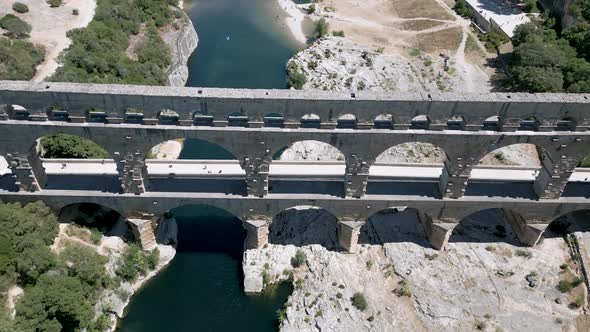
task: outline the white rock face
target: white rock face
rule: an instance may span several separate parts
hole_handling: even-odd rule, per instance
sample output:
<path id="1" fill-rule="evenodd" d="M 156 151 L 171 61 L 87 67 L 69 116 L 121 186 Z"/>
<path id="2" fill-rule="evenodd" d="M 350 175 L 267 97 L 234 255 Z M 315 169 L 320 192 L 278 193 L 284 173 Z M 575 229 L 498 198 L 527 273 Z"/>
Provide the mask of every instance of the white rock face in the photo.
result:
<path id="1" fill-rule="evenodd" d="M 426 54 L 418 55 L 410 60 L 398 54 L 382 54 L 376 50 L 358 45 L 347 39 L 342 37 L 327 36 L 320 39 L 311 46 L 293 57 L 288 65 L 295 66 L 307 76 L 307 83 L 303 86 L 303 90 L 356 91 L 362 90 L 379 91 L 406 91 L 411 92 L 434 91 L 453 91 L 455 87 L 461 87 L 465 85 L 462 78 L 454 73 L 454 64 L 446 57 L 440 56 L 436 57 Z"/>
<path id="2" fill-rule="evenodd" d="M 287 317 L 281 325 L 281 331 L 472 331 L 480 327 L 487 331 L 583 331 L 585 327 L 581 309 L 573 309 L 567 306 L 580 294 L 586 294 L 583 284 L 569 294 L 560 293 L 556 288 L 558 281 L 575 277 L 559 266 L 570 261 L 567 246 L 561 237 L 548 235 L 536 248 L 522 248 L 518 246 L 511 229 L 498 210 L 489 210 L 465 219 L 454 232 L 447 250 L 439 252 L 430 248 L 414 211 L 408 210 L 397 214 L 383 213 L 374 215 L 361 232 L 361 245 L 358 254 L 349 254 L 331 251 L 317 244 L 301 247 L 271 244 L 260 250 L 249 250 L 244 253 L 243 268 L 246 279 L 255 291 L 263 288 L 263 274 L 269 283 L 288 280 L 292 270 L 295 290 L 287 302 Z M 350 299 L 355 292 L 362 292 L 369 306 L 363 312 L 353 306 Z M 290 261 L 298 249 L 306 253 L 306 265 L 293 269 Z M 411 296 L 397 296 L 394 290 L 399 289 L 402 281 L 406 283 Z"/>
<path id="3" fill-rule="evenodd" d="M 197 47 L 199 39 L 196 31 L 191 21 L 186 13 L 182 12 L 182 17 L 175 21 L 173 25 L 167 27 L 161 34 L 162 37 L 171 50 L 172 54 L 172 63 L 167 72 L 167 85 L 174 86 L 185 86 L 188 78 L 188 59 Z M 177 30 L 175 26 L 179 28 Z"/>

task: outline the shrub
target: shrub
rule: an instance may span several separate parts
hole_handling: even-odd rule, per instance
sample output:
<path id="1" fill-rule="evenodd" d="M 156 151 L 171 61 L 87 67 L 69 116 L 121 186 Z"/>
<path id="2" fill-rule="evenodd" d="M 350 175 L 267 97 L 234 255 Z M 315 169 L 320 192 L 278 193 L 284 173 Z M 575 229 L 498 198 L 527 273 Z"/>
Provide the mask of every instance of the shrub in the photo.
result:
<path id="1" fill-rule="evenodd" d="M 115 272 L 119 276 L 124 280 L 131 282 L 135 280 L 140 274 L 145 275 L 149 267 L 148 259 L 137 244 L 131 244 L 126 250 L 120 259 L 118 266 Z"/>
<path id="2" fill-rule="evenodd" d="M 35 45 L 27 41 L 19 40 L 13 40 L 6 38 L 0 37 L 0 67 L 0 80 L 29 80 L 36 74 L 36 66 L 44 60 L 45 52 L 43 46 Z"/>
<path id="3" fill-rule="evenodd" d="M 60 7 L 62 4 L 62 0 L 47 0 L 47 3 L 51 6 L 49 7 L 55 8 Z"/>
<path id="4" fill-rule="evenodd" d="M 294 257 L 291 258 L 291 265 L 296 268 L 301 266 L 305 263 L 306 259 L 306 255 L 302 250 L 298 249 Z"/>
<path id="5" fill-rule="evenodd" d="M 364 294 L 363 294 L 359 292 L 355 292 L 351 298 L 352 305 L 359 310 L 362 311 L 366 310 L 368 306 L 368 304 Z"/>
<path id="6" fill-rule="evenodd" d="M 78 16 L 79 14 L 79 10 L 77 9 L 73 9 L 72 11 L 72 15 Z"/>
<path id="7" fill-rule="evenodd" d="M 20 13 L 25 13 L 29 12 L 29 9 L 27 5 L 23 3 L 17 2 L 16 2 L 12 5 L 12 9 L 17 12 Z"/>
<path id="8" fill-rule="evenodd" d="M 340 31 L 334 31 L 332 32 L 333 36 L 341 37 L 345 37 L 345 34 L 343 30 L 338 30 Z"/>
<path id="9" fill-rule="evenodd" d="M 10 37 L 20 38 L 24 38 L 28 37 L 32 29 L 31 25 L 12 14 L 7 14 L 0 19 L 0 27 L 8 31 L 6 34 Z"/>
<path id="10" fill-rule="evenodd" d="M 313 35 L 315 39 L 318 39 L 327 35 L 329 31 L 329 25 L 326 20 L 322 17 L 320 20 L 316 21 L 314 29 L 314 33 Z"/>
<path id="11" fill-rule="evenodd" d="M 465 17 L 470 17 L 473 15 L 473 11 L 468 7 L 466 1 L 464 0 L 457 0 L 453 8 L 457 13 L 458 14 Z"/>
<path id="12" fill-rule="evenodd" d="M 583 282 L 581 278 L 577 278 L 572 281 L 561 280 L 558 284 L 557 288 L 560 292 L 565 293 L 567 293 L 579 285 Z"/>
<path id="13" fill-rule="evenodd" d="M 316 5 L 312 3 L 307 9 L 307 13 L 310 14 L 312 14 L 316 12 Z"/>
<path id="14" fill-rule="evenodd" d="M 406 280 L 403 280 L 398 283 L 398 287 L 394 290 L 394 292 L 398 297 L 402 297 L 406 296 L 407 297 L 411 297 L 412 294 L 408 284 Z"/>
<path id="15" fill-rule="evenodd" d="M 288 86 L 296 89 L 301 90 L 307 81 L 307 77 L 300 69 L 297 64 L 293 62 L 289 62 L 287 69 L 287 82 Z"/>

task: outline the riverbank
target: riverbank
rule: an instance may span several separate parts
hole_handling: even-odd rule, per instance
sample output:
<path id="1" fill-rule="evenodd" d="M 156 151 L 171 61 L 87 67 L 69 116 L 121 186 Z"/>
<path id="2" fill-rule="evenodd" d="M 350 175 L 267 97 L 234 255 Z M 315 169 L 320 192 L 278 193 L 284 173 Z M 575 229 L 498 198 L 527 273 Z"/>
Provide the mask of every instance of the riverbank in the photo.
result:
<path id="1" fill-rule="evenodd" d="M 158 260 L 155 266 L 144 275 L 140 273 L 134 281 L 121 280 L 117 288 L 107 287 L 103 291 L 94 307 L 96 318 L 104 314 L 109 322 L 109 331 L 115 331 L 117 324 L 125 315 L 125 310 L 132 300 L 134 295 L 139 291 L 153 278 L 169 265 L 176 253 L 175 245 L 177 233 L 170 227 L 159 234 L 166 244 L 159 243 L 154 250 L 158 251 Z M 94 238 L 90 230 L 79 226 L 73 223 L 60 223 L 58 233 L 51 248 L 57 255 L 70 243 L 74 242 L 90 248 L 98 254 L 108 259 L 105 265 L 107 274 L 114 279 L 121 279 L 115 274 L 131 244 L 125 240 L 131 237 L 129 225 L 123 218 L 119 218 L 110 231 L 99 238 Z M 73 210 L 66 212 L 88 221 L 92 221 L 108 211 L 100 211 L 91 215 L 84 216 Z M 169 219 L 167 224 L 175 224 L 175 219 Z M 69 219 L 67 213 L 62 219 Z"/>
<path id="2" fill-rule="evenodd" d="M 160 29 L 160 35 L 171 51 L 172 59 L 172 63 L 166 72 L 167 80 L 167 85 L 172 86 L 185 86 L 189 75 L 188 60 L 198 46 L 199 38 L 196 30 L 192 22 L 184 10 L 184 1 L 180 0 L 178 6 L 182 16 L 170 24 Z"/>
<path id="3" fill-rule="evenodd" d="M 284 21 L 294 38 L 299 42 L 304 44 L 307 43 L 307 39 L 308 39 L 304 30 L 304 23 L 306 16 L 300 7 L 291 0 L 277 0 L 279 6 L 286 14 Z"/>

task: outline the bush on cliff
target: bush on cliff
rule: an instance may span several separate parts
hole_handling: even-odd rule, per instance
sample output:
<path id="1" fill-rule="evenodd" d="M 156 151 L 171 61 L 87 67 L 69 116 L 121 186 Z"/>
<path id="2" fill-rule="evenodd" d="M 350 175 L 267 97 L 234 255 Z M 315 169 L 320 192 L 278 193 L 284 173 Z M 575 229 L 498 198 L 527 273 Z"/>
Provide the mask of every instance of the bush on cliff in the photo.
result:
<path id="1" fill-rule="evenodd" d="M 103 159 L 110 158 L 108 152 L 98 145 L 91 141 L 78 136 L 66 134 L 56 134 L 43 137 L 40 142 L 42 149 L 42 157 L 47 158 L 69 158 L 92 159 Z"/>
<path id="2" fill-rule="evenodd" d="M 307 81 L 307 77 L 306 76 L 295 62 L 289 62 L 287 68 L 287 83 L 289 87 L 299 90 L 301 90 Z"/>
<path id="3" fill-rule="evenodd" d="M 23 40 L 12 40 L 4 37 L 0 37 L 0 80 L 29 80 L 36 74 L 36 66 L 40 64 L 44 59 L 45 55 L 45 51 L 43 47 Z"/>
<path id="4" fill-rule="evenodd" d="M 145 276 L 149 270 L 151 270 L 155 268 L 159 260 L 159 251 L 157 248 L 149 253 L 143 252 L 137 244 L 131 244 L 123 255 L 115 272 L 121 278 L 126 281 L 132 282 L 136 280 L 139 275 Z"/>

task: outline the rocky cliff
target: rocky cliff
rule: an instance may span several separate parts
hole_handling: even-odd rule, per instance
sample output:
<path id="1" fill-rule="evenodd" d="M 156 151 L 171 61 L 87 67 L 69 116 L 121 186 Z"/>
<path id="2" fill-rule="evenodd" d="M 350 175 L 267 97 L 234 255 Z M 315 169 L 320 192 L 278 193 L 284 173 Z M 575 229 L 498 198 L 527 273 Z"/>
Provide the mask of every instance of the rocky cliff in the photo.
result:
<path id="1" fill-rule="evenodd" d="M 576 0 L 538 0 L 544 8 L 552 13 L 561 19 L 561 24 L 564 29 L 572 25 L 575 21 L 571 15 L 569 11 L 570 5 Z"/>
<path id="2" fill-rule="evenodd" d="M 166 43 L 170 48 L 172 52 L 172 63 L 167 72 L 167 85 L 174 86 L 184 86 L 188 78 L 188 60 L 190 56 L 194 51 L 198 44 L 198 35 L 191 21 L 183 11 L 181 17 L 176 20 L 162 31 L 162 37 Z"/>

